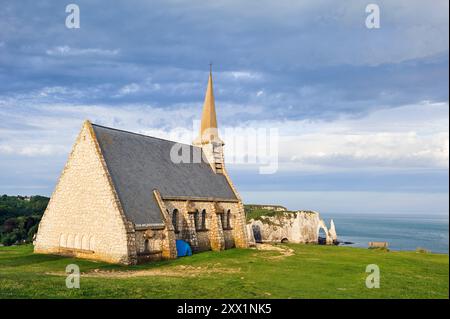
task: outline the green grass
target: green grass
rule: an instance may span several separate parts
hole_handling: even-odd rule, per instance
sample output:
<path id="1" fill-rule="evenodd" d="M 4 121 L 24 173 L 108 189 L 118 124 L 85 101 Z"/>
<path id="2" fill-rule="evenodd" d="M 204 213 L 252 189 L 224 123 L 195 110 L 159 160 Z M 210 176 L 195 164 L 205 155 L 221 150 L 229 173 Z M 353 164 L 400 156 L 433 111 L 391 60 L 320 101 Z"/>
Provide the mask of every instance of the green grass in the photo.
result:
<path id="1" fill-rule="evenodd" d="M 234 249 L 221 252 L 206 252 L 175 260 L 151 263 L 128 267 L 63 257 L 32 254 L 32 245 L 8 247 L 0 247 L 0 298 L 449 298 L 449 259 L 448 255 L 385 251 L 333 246 L 283 244 L 278 246 L 295 250 L 292 256 L 281 256 L 277 251 L 264 251 L 252 249 Z M 78 264 L 82 272 L 92 272 L 95 268 L 104 271 L 128 271 L 151 270 L 164 271 L 179 270 L 181 266 L 186 266 L 204 269 L 231 269 L 234 273 L 216 272 L 208 272 L 192 275 L 187 272 L 182 276 L 164 275 L 136 277 L 81 277 L 80 289 L 67 289 L 65 285 L 65 277 L 54 273 L 63 273 L 66 266 L 72 263 Z M 376 264 L 380 267 L 381 277 L 381 287 L 377 289 L 369 289 L 365 287 L 366 269 L 367 264 Z"/>
<path id="2" fill-rule="evenodd" d="M 282 211 L 278 211 L 269 209 L 261 208 L 260 205 L 244 205 L 245 212 L 246 214 L 246 218 L 247 222 L 251 220 L 252 219 L 256 220 L 260 220 L 264 222 L 266 221 L 267 223 L 267 217 L 284 216 L 287 214 L 295 214 L 298 212 L 296 211 L 288 211 L 290 210 Z M 314 214 L 314 212 L 310 211 L 303 211 L 306 213 Z"/>

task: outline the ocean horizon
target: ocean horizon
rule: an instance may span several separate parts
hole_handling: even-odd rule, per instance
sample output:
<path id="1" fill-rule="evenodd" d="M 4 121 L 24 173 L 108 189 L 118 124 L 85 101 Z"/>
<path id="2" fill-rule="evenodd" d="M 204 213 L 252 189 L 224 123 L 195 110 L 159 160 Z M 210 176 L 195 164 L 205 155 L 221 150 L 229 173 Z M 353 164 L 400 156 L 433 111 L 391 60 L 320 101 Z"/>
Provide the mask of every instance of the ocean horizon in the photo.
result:
<path id="1" fill-rule="evenodd" d="M 389 243 L 389 249 L 394 250 L 415 250 L 420 247 L 435 253 L 449 253 L 449 216 L 444 214 L 428 214 L 424 216 L 416 214 L 379 214 L 333 213 L 320 213 L 321 216 L 329 226 L 330 218 L 334 220 L 339 241 L 344 242 L 353 242 L 347 246 L 354 247 L 368 247 L 369 241 L 384 241 Z"/>

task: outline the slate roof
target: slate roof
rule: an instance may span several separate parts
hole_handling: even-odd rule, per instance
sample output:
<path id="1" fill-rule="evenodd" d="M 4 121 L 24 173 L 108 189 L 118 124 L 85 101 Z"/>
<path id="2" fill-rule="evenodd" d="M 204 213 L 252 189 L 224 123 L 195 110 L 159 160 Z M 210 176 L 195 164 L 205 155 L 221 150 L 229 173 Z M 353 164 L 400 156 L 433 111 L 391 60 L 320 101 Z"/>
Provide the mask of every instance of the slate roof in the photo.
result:
<path id="1" fill-rule="evenodd" d="M 236 200 L 234 193 L 224 176 L 220 174 L 215 174 L 208 163 L 173 163 L 170 158 L 170 151 L 175 142 L 92 124 L 92 126 L 125 214 L 129 220 L 136 224 L 162 224 L 163 222 L 160 210 L 153 195 L 153 190 L 156 189 L 160 192 L 162 197 L 166 196 L 211 197 Z M 191 155 L 195 146 L 190 145 Z"/>

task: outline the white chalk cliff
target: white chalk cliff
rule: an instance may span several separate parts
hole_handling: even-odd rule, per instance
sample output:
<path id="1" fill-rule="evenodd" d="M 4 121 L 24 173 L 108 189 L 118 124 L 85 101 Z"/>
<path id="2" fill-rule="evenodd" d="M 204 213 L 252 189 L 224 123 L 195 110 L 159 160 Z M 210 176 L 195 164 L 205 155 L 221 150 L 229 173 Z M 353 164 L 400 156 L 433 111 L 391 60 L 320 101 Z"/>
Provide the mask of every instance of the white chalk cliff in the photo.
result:
<path id="1" fill-rule="evenodd" d="M 322 228 L 325 238 L 326 244 L 332 244 L 337 242 L 337 235 L 333 219 L 330 223 L 330 228 L 328 228 L 318 212 L 308 211 L 299 211 L 295 212 L 279 212 L 272 216 L 261 216 L 256 219 L 252 219 L 248 222 L 247 227 L 250 242 L 280 242 L 303 243 L 319 243 L 319 233 Z"/>

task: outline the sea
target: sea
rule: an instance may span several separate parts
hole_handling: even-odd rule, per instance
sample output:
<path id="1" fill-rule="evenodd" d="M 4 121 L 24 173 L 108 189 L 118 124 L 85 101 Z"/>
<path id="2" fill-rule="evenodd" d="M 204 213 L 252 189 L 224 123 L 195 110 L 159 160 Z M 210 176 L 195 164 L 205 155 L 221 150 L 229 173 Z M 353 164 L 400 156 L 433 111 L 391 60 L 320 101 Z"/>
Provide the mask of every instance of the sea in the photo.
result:
<path id="1" fill-rule="evenodd" d="M 321 213 L 321 216 L 325 221 L 328 226 L 331 218 L 334 220 L 339 242 L 352 242 L 348 246 L 367 248 L 370 241 L 381 241 L 389 243 L 389 249 L 394 250 L 414 250 L 421 248 L 437 253 L 449 253 L 449 215 L 429 215 L 425 216 L 400 214 L 398 215 L 388 214 L 347 214 L 343 213 L 327 214 Z"/>

